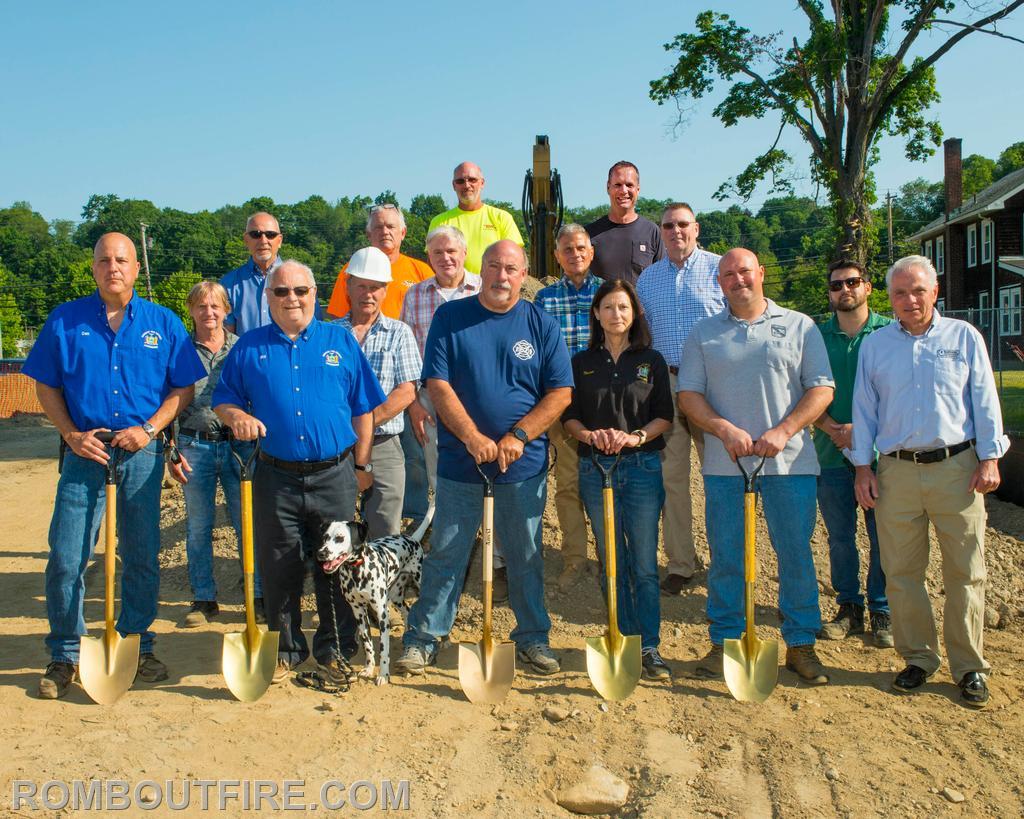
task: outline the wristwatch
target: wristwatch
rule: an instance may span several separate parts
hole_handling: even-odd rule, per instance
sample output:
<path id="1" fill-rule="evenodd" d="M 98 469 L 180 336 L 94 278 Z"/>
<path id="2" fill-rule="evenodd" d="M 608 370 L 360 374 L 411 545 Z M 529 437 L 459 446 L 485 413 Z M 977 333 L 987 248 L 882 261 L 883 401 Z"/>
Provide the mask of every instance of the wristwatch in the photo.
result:
<path id="1" fill-rule="evenodd" d="M 150 422 L 146 422 L 141 425 L 142 429 L 146 432 L 149 437 L 151 441 L 155 439 L 157 432 L 154 426 Z"/>
<path id="2" fill-rule="evenodd" d="M 373 474 L 373 467 L 372 463 L 368 463 L 364 465 L 361 465 L 357 463 L 354 463 L 353 466 L 355 470 L 363 471 L 368 474 Z"/>
<path id="3" fill-rule="evenodd" d="M 529 443 L 529 437 L 525 430 L 517 426 L 510 431 L 511 435 L 521 442 L 524 446 Z"/>
<path id="4" fill-rule="evenodd" d="M 631 432 L 630 434 L 638 437 L 639 441 L 638 446 L 642 446 L 646 443 L 647 439 L 647 432 L 643 429 L 638 429 Z"/>

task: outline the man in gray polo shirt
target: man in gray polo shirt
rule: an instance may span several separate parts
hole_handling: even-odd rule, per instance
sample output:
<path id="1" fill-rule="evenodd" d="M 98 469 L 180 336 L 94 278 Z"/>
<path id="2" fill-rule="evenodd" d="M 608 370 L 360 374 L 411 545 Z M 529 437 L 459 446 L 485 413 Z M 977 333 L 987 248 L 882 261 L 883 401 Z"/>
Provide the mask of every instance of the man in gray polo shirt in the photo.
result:
<path id="1" fill-rule="evenodd" d="M 712 648 L 696 671 L 703 676 L 718 677 L 722 674 L 722 641 L 739 638 L 744 630 L 744 566 L 743 481 L 735 460 L 743 457 L 750 470 L 762 456 L 767 458 L 759 485 L 769 535 L 779 563 L 782 635 L 787 645 L 786 666 L 811 685 L 829 682 L 813 646 L 821 624 L 817 585 L 810 544 L 816 518 L 816 477 L 820 469 L 808 427 L 832 401 L 833 382 L 825 344 L 810 317 L 780 307 L 763 295 L 764 270 L 753 253 L 739 247 L 728 252 L 719 263 L 718 278 L 729 308 L 696 324 L 684 344 L 677 386 L 680 411 L 707 432 L 703 465 L 708 539 L 711 553 L 707 610 Z"/>

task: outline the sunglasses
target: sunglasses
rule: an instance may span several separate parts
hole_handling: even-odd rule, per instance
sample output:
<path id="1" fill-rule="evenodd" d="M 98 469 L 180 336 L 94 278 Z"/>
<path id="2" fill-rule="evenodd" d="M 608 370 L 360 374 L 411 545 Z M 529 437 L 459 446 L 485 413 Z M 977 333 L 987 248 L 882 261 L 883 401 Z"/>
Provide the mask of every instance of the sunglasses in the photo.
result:
<path id="1" fill-rule="evenodd" d="M 855 276 L 844 280 L 830 281 L 828 286 L 831 292 L 839 292 L 843 290 L 844 286 L 849 289 L 854 289 L 864 283 L 865 279 L 863 277 Z"/>
<path id="2" fill-rule="evenodd" d="M 311 286 L 299 286 L 291 288 L 282 286 L 272 288 L 273 295 L 279 298 L 286 298 L 290 293 L 294 293 L 297 297 L 304 297 L 309 293 L 312 288 Z"/>
<path id="3" fill-rule="evenodd" d="M 281 235 L 279 231 L 265 230 L 264 231 L 258 230 L 251 230 L 246 233 L 251 239 L 258 239 L 264 236 L 271 241 Z"/>
<path id="4" fill-rule="evenodd" d="M 459 185 L 466 184 L 474 184 L 480 181 L 480 177 L 467 176 L 462 177 L 457 177 L 453 179 L 454 183 Z"/>
<path id="5" fill-rule="evenodd" d="M 682 221 L 672 222 L 670 221 L 661 223 L 661 228 L 665 230 L 672 230 L 677 227 L 684 230 L 694 223 L 687 221 Z"/>

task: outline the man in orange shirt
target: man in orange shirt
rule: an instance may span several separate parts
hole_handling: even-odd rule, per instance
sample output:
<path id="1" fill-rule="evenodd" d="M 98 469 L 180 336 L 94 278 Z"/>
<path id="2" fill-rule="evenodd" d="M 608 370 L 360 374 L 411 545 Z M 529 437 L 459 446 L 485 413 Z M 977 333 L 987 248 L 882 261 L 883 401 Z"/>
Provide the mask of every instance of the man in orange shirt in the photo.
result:
<path id="1" fill-rule="evenodd" d="M 392 281 L 388 286 L 381 308 L 383 315 L 398 320 L 406 291 L 410 286 L 433 276 L 433 272 L 428 264 L 400 253 L 401 244 L 406 235 L 406 224 L 400 207 L 387 203 L 371 207 L 366 230 L 370 245 L 384 252 L 391 262 Z M 347 263 L 338 276 L 327 310 L 332 318 L 341 318 L 348 314 L 350 307 L 346 288 Z"/>

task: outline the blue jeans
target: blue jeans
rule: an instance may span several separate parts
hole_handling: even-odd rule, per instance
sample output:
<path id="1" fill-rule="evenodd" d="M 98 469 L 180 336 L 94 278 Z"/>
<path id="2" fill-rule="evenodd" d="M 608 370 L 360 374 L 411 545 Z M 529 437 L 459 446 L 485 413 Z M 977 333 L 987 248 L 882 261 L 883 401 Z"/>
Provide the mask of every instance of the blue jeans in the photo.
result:
<path id="1" fill-rule="evenodd" d="M 450 632 L 456 615 L 458 602 L 476 534 L 482 520 L 483 485 L 452 481 L 439 476 L 437 480 L 437 500 L 430 551 L 424 558 L 420 594 L 409 615 L 404 644 L 428 647 Z M 518 622 L 510 637 L 519 648 L 548 643 L 550 620 L 545 606 L 542 543 L 542 519 L 546 498 L 546 471 L 522 482 L 494 485 L 494 531 L 503 544 L 507 568 L 509 602 Z"/>
<path id="2" fill-rule="evenodd" d="M 405 482 L 402 518 L 412 518 L 414 528 L 422 521 L 428 511 L 428 478 L 423 446 L 416 440 L 408 413 L 406 411 L 403 430 L 400 434 L 400 440 L 405 458 Z"/>
<path id="3" fill-rule="evenodd" d="M 856 542 L 857 504 L 854 493 L 854 471 L 845 467 L 823 469 L 817 481 L 817 497 L 820 510 L 828 533 L 831 582 L 837 593 L 838 605 L 851 603 L 863 608 L 865 604 L 865 597 L 860 591 L 860 560 Z M 867 607 L 872 612 L 889 614 L 889 607 L 885 591 L 886 579 L 881 565 L 874 510 L 865 510 L 864 515 L 869 544 L 869 555 L 867 581 Z"/>
<path id="4" fill-rule="evenodd" d="M 663 486 L 661 460 L 658 452 L 636 452 L 621 459 L 611 479 L 615 510 L 615 533 L 617 561 L 617 605 L 620 630 L 625 634 L 640 634 L 643 649 L 658 647 L 660 637 L 660 593 L 657 566 L 657 551 L 660 516 L 665 494 Z M 588 456 L 579 460 L 579 490 L 596 539 L 599 561 L 606 566 L 602 476 Z M 615 460 L 609 456 L 598 456 L 603 467 L 608 468 Z M 606 576 L 602 572 L 601 581 L 602 591 L 607 595 Z"/>
<path id="5" fill-rule="evenodd" d="M 760 497 L 772 545 L 777 555 L 780 582 L 779 608 L 783 615 L 782 636 L 788 646 L 813 645 L 821 624 L 816 575 L 810 545 L 816 519 L 816 480 L 814 475 L 761 476 L 758 481 Z M 739 638 L 745 629 L 744 590 L 744 482 L 740 476 L 706 476 L 704 480 L 706 499 L 706 520 L 711 559 L 708 577 L 708 599 L 707 610 L 711 642 L 720 646 L 725 639 Z"/>
<path id="6" fill-rule="evenodd" d="M 242 550 L 240 498 L 240 468 L 232 454 L 232 448 L 243 460 L 251 454 L 254 445 L 250 442 L 222 441 L 204 441 L 185 434 L 178 434 L 178 446 L 191 467 L 187 482 L 183 487 L 187 516 L 186 550 L 192 599 L 198 601 L 216 601 L 217 593 L 213 570 L 212 534 L 216 511 L 216 488 L 219 481 L 223 490 L 230 518 L 236 534 L 236 541 L 240 558 Z M 254 574 L 255 597 L 262 598 L 262 587 L 258 568 Z"/>
<path id="7" fill-rule="evenodd" d="M 50 632 L 45 640 L 53 660 L 78 664 L 80 638 L 87 633 L 83 614 L 84 574 L 95 547 L 104 518 L 106 468 L 97 462 L 79 457 L 68 450 L 58 484 L 49 536 L 50 551 L 45 572 L 45 590 Z M 140 633 L 140 649 L 143 654 L 153 652 L 154 634 L 149 629 L 157 614 L 159 587 L 160 495 L 163 472 L 162 443 L 156 440 L 135 454 L 124 453 L 117 470 L 117 549 L 123 568 L 120 590 L 120 610 L 115 629 L 122 635 Z"/>

